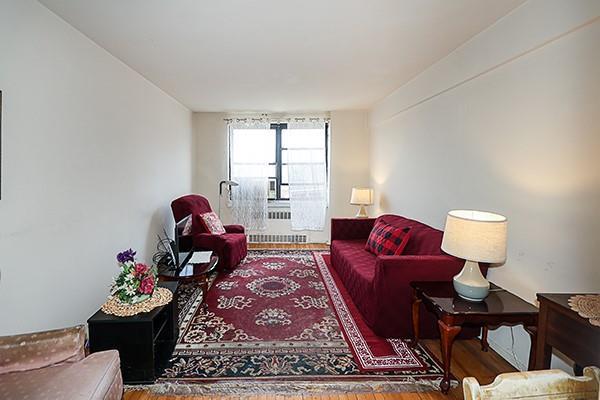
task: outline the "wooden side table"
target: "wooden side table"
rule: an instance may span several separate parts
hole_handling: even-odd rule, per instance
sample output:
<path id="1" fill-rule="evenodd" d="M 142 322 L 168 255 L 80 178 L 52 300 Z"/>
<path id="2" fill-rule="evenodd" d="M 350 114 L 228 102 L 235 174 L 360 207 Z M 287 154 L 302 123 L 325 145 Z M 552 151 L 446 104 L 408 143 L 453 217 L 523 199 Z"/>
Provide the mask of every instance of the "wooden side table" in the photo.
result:
<path id="1" fill-rule="evenodd" d="M 550 368 L 552 349 L 553 347 L 574 361 L 576 374 L 581 375 L 584 366 L 600 366 L 600 327 L 593 326 L 590 322 L 571 309 L 568 303 L 568 299 L 577 294 L 549 294 L 541 293 L 537 295 L 540 306 L 537 349 L 534 369 L 546 369 Z"/>
<path id="2" fill-rule="evenodd" d="M 421 303 L 431 312 L 437 316 L 440 333 L 441 350 L 444 374 L 440 387 L 443 393 L 447 393 L 450 387 L 450 372 L 452 344 L 464 325 L 473 325 L 483 327 L 482 340 L 482 349 L 487 351 L 487 330 L 498 326 L 522 324 L 530 335 L 532 343 L 529 361 L 531 369 L 533 364 L 536 339 L 536 330 L 538 315 L 538 309 L 515 295 L 493 284 L 491 286 L 490 293 L 483 302 L 473 302 L 462 299 L 455 293 L 452 282 L 411 282 L 414 292 L 412 311 L 415 346 L 419 338 L 419 308 Z"/>
<path id="3" fill-rule="evenodd" d="M 128 317 L 121 317 L 107 314 L 100 310 L 88 319 L 90 352 L 95 352 L 113 349 L 119 350 L 122 374 L 124 382 L 129 384 L 146 383 L 153 383 L 172 355 L 179 333 L 177 318 L 177 301 L 176 296 L 177 282 L 161 282 L 158 286 L 167 288 L 174 293 L 173 301 L 166 305 L 158 307 L 148 312 Z"/>

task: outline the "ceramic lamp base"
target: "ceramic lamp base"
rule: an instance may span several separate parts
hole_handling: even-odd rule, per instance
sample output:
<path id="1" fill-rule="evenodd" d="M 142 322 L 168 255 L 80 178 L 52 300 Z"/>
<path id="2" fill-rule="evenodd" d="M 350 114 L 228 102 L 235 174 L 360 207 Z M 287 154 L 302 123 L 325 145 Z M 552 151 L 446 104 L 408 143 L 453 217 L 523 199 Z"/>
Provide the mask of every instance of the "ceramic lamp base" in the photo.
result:
<path id="1" fill-rule="evenodd" d="M 360 205 L 359 211 L 358 212 L 355 217 L 356 218 L 368 218 L 368 215 L 366 209 L 364 205 Z"/>
<path id="2" fill-rule="evenodd" d="M 469 261 L 467 260 L 461 272 L 453 278 L 453 285 L 455 290 L 460 297 L 470 301 L 483 301 L 489 293 L 490 284 L 481 273 L 478 262 Z"/>

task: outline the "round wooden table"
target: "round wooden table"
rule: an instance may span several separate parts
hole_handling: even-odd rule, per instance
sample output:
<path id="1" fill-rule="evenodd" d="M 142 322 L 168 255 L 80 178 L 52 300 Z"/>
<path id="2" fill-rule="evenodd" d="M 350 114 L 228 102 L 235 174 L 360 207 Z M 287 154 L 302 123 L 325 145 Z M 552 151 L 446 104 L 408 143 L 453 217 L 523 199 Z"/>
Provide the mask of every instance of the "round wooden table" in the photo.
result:
<path id="1" fill-rule="evenodd" d="M 219 260 L 219 256 L 213 255 L 208 263 L 194 264 L 188 264 L 180 270 L 178 270 L 171 266 L 162 265 L 158 267 L 158 279 L 161 281 L 176 281 L 180 283 L 194 282 L 198 282 L 203 292 L 202 301 L 205 300 L 208 289 L 209 277 L 217 268 Z"/>

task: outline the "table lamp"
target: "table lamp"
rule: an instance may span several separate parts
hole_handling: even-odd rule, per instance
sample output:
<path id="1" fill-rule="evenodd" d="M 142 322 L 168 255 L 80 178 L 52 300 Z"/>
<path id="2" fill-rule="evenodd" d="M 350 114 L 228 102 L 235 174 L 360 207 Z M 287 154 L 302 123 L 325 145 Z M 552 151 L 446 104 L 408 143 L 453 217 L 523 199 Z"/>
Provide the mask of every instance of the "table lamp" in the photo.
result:
<path id="1" fill-rule="evenodd" d="M 355 217 L 358 218 L 368 218 L 368 215 L 366 211 L 365 206 L 373 204 L 373 189 L 369 188 L 352 188 L 350 204 L 360 206 L 359 210 Z"/>
<path id="2" fill-rule="evenodd" d="M 460 297 L 473 301 L 482 301 L 488 295 L 490 284 L 483 276 L 479 267 L 479 262 L 490 263 L 503 263 L 506 259 L 507 224 L 507 220 L 504 216 L 488 212 L 469 210 L 453 210 L 448 213 L 441 248 L 447 253 L 466 260 L 463 268 L 460 273 L 453 278 L 454 289 Z"/>

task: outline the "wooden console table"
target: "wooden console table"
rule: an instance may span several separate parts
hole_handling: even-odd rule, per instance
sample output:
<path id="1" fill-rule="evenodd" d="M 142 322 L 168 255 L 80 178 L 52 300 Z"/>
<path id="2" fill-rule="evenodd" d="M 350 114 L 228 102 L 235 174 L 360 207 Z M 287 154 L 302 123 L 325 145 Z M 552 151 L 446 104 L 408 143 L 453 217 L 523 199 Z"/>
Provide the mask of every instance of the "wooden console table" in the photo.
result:
<path id="1" fill-rule="evenodd" d="M 534 369 L 549 369 L 553 347 L 571 359 L 575 362 L 575 373 L 581 376 L 583 366 L 600 366 L 600 327 L 593 326 L 587 319 L 583 318 L 570 308 L 567 300 L 576 294 L 551 294 L 541 293 L 536 295 L 540 305 L 537 348 Z"/>
<path id="2" fill-rule="evenodd" d="M 419 338 L 419 307 L 421 303 L 431 312 L 437 316 L 439 328 L 444 375 L 440 386 L 442 393 L 447 393 L 450 387 L 450 376 L 451 352 L 453 341 L 460 332 L 463 325 L 473 325 L 483 327 L 482 340 L 482 349 L 487 350 L 487 329 L 505 325 L 513 325 L 522 324 L 530 335 L 532 344 L 529 362 L 531 368 L 533 364 L 536 339 L 536 328 L 539 309 L 515 295 L 493 284 L 491 286 L 489 295 L 481 302 L 474 302 L 462 299 L 455 293 L 452 282 L 444 281 L 442 282 L 411 282 L 414 292 L 414 297 L 412 309 L 413 329 L 416 344 Z"/>
<path id="3" fill-rule="evenodd" d="M 88 319 L 90 352 L 95 352 L 114 349 L 119 351 L 123 381 L 128 384 L 153 383 L 169 360 L 174 349 L 179 333 L 177 318 L 177 300 L 176 296 L 177 282 L 160 282 L 159 286 L 168 288 L 174 294 L 173 299 L 170 303 L 147 312 L 128 317 L 121 317 L 107 314 L 100 310 Z"/>

